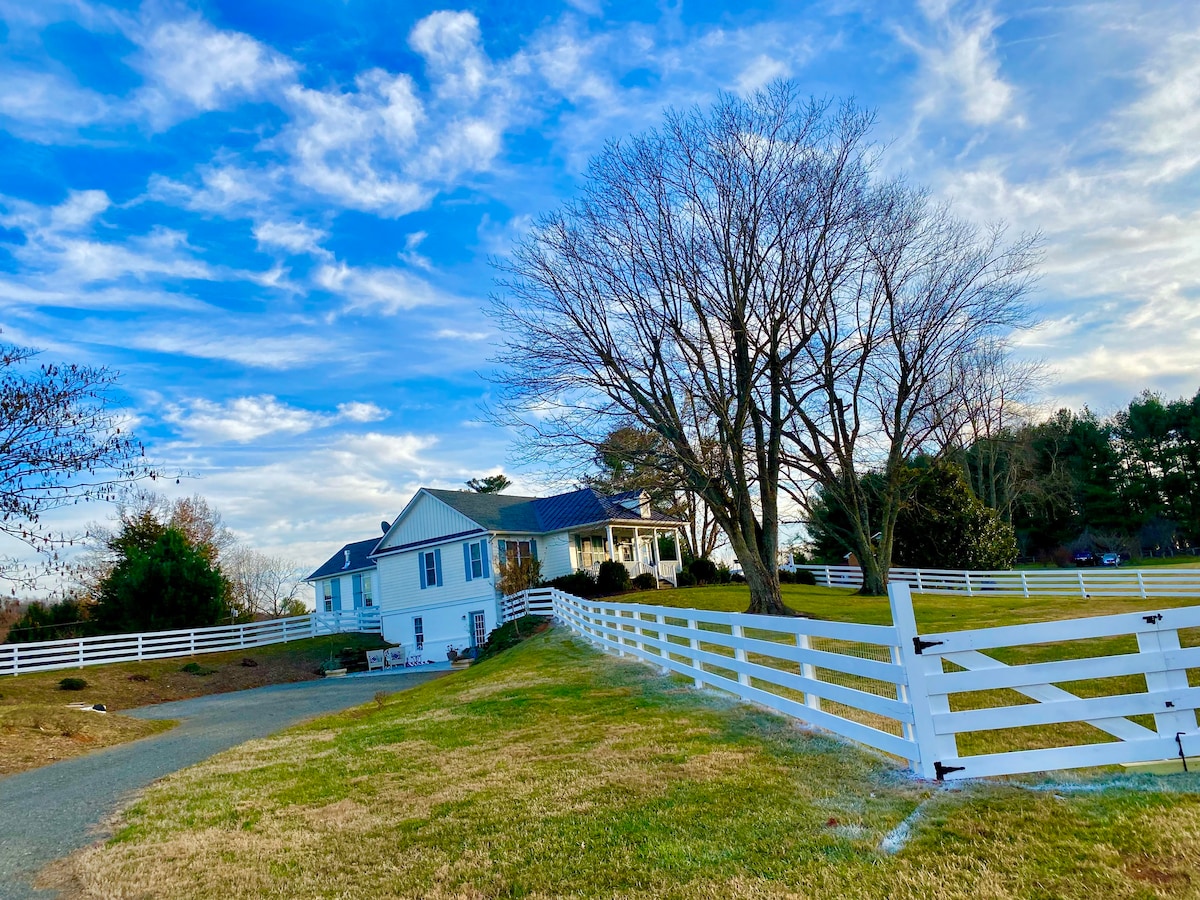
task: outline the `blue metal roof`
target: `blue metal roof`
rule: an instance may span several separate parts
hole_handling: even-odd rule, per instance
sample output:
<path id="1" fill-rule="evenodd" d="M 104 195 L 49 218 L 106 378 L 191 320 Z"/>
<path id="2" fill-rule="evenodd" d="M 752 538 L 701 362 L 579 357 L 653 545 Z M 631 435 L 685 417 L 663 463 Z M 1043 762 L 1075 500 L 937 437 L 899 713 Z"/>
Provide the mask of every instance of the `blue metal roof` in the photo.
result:
<path id="1" fill-rule="evenodd" d="M 362 570 L 375 568 L 375 563 L 369 556 L 381 539 L 382 536 L 347 544 L 320 567 L 304 580 L 311 581 Z M 347 551 L 349 551 L 349 561 L 347 564 Z"/>
<path id="2" fill-rule="evenodd" d="M 641 523 L 675 526 L 683 523 L 653 510 L 647 518 L 640 515 L 637 501 L 642 492 L 633 490 L 607 498 L 591 487 L 544 498 L 534 498 L 472 492 L 425 489 L 432 495 L 489 531 L 539 534 L 558 531 L 578 526 L 608 522 Z"/>

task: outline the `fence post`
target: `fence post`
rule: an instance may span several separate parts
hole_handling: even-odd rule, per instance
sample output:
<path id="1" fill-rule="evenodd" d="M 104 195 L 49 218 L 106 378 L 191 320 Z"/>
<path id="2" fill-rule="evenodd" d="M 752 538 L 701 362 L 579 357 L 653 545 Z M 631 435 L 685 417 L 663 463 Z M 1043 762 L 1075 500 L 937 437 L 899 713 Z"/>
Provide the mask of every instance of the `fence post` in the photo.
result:
<path id="1" fill-rule="evenodd" d="M 1160 737 L 1173 740 L 1179 732 L 1194 732 L 1196 728 L 1196 715 L 1193 709 L 1180 709 L 1175 711 L 1154 714 L 1156 731 Z M 1148 653 L 1176 651 L 1181 647 L 1177 630 L 1137 632 L 1136 636 L 1140 653 Z M 1147 692 L 1174 691 L 1186 691 L 1189 686 L 1186 669 L 1173 669 L 1145 674 Z"/>
<path id="2" fill-rule="evenodd" d="M 139 661 L 143 659 L 143 635 L 139 633 L 137 637 L 137 658 Z"/>
<path id="3" fill-rule="evenodd" d="M 195 655 L 195 632 L 194 630 L 189 633 L 189 643 L 190 655 Z"/>
<path id="4" fill-rule="evenodd" d="M 803 677 L 814 681 L 818 681 L 815 664 L 807 662 L 801 662 L 800 672 Z M 805 692 L 805 706 L 819 711 L 821 707 L 821 699 L 819 695 L 809 692 Z M 799 631 L 796 635 L 796 644 L 800 649 L 807 650 L 811 649 L 810 635 Z"/>
<path id="5" fill-rule="evenodd" d="M 914 725 L 912 731 L 918 759 L 910 760 L 911 766 L 921 777 L 929 779 L 936 778 L 937 772 L 935 765 L 939 758 L 939 742 L 933 728 L 934 699 L 939 699 L 937 712 L 949 712 L 948 699 L 944 694 L 937 698 L 929 697 L 925 675 L 942 672 L 941 657 L 918 655 L 916 641 L 918 634 L 909 584 L 894 582 L 887 586 L 893 621 L 899 635 L 899 654 L 904 668 L 909 700 L 913 711 Z M 947 756 L 957 756 L 954 751 Z"/>
<path id="6" fill-rule="evenodd" d="M 688 629 L 692 633 L 689 637 L 689 647 L 694 651 L 699 651 L 699 643 L 698 638 L 694 636 L 698 631 L 698 621 L 690 618 L 687 622 Z M 700 672 L 704 671 L 703 661 L 697 655 L 693 654 L 691 658 L 692 666 Z M 704 679 L 697 675 L 694 679 L 694 686 L 699 689 L 704 687 Z"/>
<path id="7" fill-rule="evenodd" d="M 84 668 L 84 643 L 81 637 L 78 641 L 78 668 Z"/>
<path id="8" fill-rule="evenodd" d="M 969 597 L 973 596 L 970 575 L 970 571 L 964 571 L 966 590 L 967 596 Z"/>
<path id="9" fill-rule="evenodd" d="M 634 611 L 634 621 L 635 647 L 643 656 L 645 652 L 643 641 L 642 624 L 642 615 L 640 611 Z"/>
<path id="10" fill-rule="evenodd" d="M 1139 569 L 1136 574 L 1139 592 L 1139 596 L 1143 599 L 1147 599 L 1147 594 L 1143 577 L 1143 574 Z"/>
<path id="11" fill-rule="evenodd" d="M 12 647 L 12 673 L 15 678 L 19 673 L 19 645 L 15 644 Z"/>
<path id="12" fill-rule="evenodd" d="M 832 580 L 829 566 L 824 566 L 824 572 L 825 582 L 824 586 L 828 587 L 832 585 Z"/>
<path id="13" fill-rule="evenodd" d="M 1083 571 L 1079 570 L 1077 573 L 1078 584 L 1079 584 L 1081 598 L 1087 598 L 1087 594 Z"/>
<path id="14" fill-rule="evenodd" d="M 735 646 L 734 651 L 734 656 L 735 660 L 743 663 L 747 662 L 745 647 Z M 732 635 L 735 639 L 744 639 L 744 627 L 739 624 L 731 625 Z M 738 680 L 740 684 L 750 686 L 750 677 L 748 673 L 738 671 Z"/>

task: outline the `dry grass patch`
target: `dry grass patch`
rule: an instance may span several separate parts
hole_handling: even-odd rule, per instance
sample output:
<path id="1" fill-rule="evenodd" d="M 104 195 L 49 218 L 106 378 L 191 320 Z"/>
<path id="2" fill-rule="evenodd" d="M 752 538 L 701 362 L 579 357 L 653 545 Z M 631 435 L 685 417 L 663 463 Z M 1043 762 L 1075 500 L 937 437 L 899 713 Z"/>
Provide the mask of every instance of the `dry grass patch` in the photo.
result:
<path id="1" fill-rule="evenodd" d="M 0 777 L 169 729 L 171 723 L 142 721 L 112 714 L 123 710 L 213 694 L 316 679 L 318 665 L 332 652 L 347 646 L 369 648 L 381 646 L 380 637 L 345 634 L 242 650 L 172 659 L 125 663 L 0 677 Z M 105 705 L 108 716 L 77 712 L 67 708 L 70 702 Z M 63 691 L 58 686 L 64 677 L 81 677 L 88 683 L 82 691 Z M 212 673 L 199 676 L 182 670 L 191 662 Z M 254 666 L 242 665 L 243 660 L 254 660 Z"/>

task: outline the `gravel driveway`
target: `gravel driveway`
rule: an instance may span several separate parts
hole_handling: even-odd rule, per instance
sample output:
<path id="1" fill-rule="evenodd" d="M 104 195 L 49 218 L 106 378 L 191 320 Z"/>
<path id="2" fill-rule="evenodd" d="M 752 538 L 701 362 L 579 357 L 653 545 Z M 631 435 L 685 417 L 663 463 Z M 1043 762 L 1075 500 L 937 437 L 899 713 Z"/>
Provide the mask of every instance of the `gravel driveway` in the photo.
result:
<path id="1" fill-rule="evenodd" d="M 103 837 L 96 829 L 134 793 L 157 779 L 248 740 L 262 737 L 313 717 L 368 702 L 381 690 L 389 693 L 413 687 L 443 673 L 424 671 L 278 685 L 139 708 L 123 714 L 149 719 L 179 719 L 181 724 L 165 733 L 0 779 L 0 899 L 21 900 L 54 898 L 55 892 L 34 890 L 31 884 L 38 870 L 50 862 Z"/>

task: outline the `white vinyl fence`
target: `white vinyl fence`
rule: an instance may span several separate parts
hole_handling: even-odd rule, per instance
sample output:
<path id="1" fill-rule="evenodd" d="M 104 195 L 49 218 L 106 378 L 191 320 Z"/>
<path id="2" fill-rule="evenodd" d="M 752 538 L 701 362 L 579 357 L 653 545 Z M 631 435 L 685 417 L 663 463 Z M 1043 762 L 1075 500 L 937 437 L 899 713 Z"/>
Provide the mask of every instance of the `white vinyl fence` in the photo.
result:
<path id="1" fill-rule="evenodd" d="M 615 603 L 609 600 L 586 600 L 556 590 L 550 591 L 554 614 L 575 631 L 604 648 L 641 659 L 691 678 L 697 687 L 714 687 L 917 763 L 919 750 L 912 737 L 913 711 L 906 695 L 904 668 L 899 659 L 903 636 L 895 627 Z"/>
<path id="2" fill-rule="evenodd" d="M 30 672 L 81 667 L 110 663 L 186 656 L 267 645 L 344 632 L 380 633 L 380 618 L 378 608 L 315 614 L 238 625 L 134 634 L 100 636 L 30 643 L 0 645 L 0 676 Z"/>
<path id="3" fill-rule="evenodd" d="M 925 778 L 956 779 L 1157 760 L 1200 755 L 1196 710 L 1200 705 L 1200 687 L 1189 687 L 1188 669 L 1200 671 L 1200 646 L 1185 646 L 1179 630 L 1198 629 L 1186 635 L 1189 641 L 1200 639 L 1200 606 L 925 635 L 917 633 L 909 584 L 895 582 L 888 587 L 894 625 L 884 626 L 718 612 L 582 599 L 551 589 L 507 598 L 512 610 L 551 606 L 557 619 L 605 650 L 640 659 L 692 679 L 696 687 L 713 687 L 908 760 L 913 770 Z M 965 755 L 959 750 L 962 735 L 1039 726 L 1038 740 L 1052 746 Z M 984 651 L 1052 645 L 1055 661 L 1008 664 Z M 1094 694 L 1097 679 L 1123 679 L 1106 683 L 1113 694 L 1081 697 L 1059 685 L 1086 681 Z M 1153 728 L 1131 720 L 1134 716 L 1152 717 Z"/>
<path id="4" fill-rule="evenodd" d="M 1200 569 L 1153 568 L 1149 569 L 1087 568 L 1064 570 L 1036 570 L 968 571 L 894 567 L 889 570 L 889 583 L 905 583 L 918 593 L 941 594 L 964 593 L 969 596 L 985 593 L 1008 595 L 1068 595 L 1077 597 L 1134 596 L 1148 599 L 1172 596 L 1200 596 Z M 862 570 L 856 566 L 799 565 L 794 568 L 812 572 L 820 586 L 856 588 L 862 585 Z"/>

